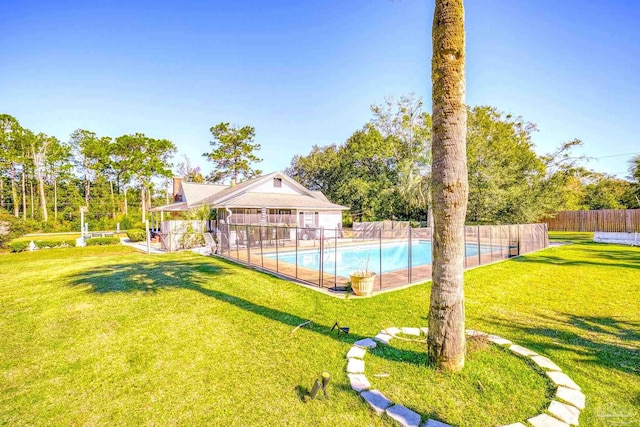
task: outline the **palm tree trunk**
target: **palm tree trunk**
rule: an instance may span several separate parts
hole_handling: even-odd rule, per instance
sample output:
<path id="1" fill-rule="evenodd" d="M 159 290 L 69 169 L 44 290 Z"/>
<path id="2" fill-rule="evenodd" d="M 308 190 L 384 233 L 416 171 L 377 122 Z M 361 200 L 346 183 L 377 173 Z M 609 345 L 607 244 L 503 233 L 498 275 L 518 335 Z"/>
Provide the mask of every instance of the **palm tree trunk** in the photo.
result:
<path id="1" fill-rule="evenodd" d="M 464 102 L 465 88 L 465 41 L 463 0 L 436 0 L 432 33 L 433 41 L 432 73 L 433 139 L 432 149 L 433 167 L 433 193 L 434 227 L 433 250 L 433 279 L 429 315 L 428 350 L 430 360 L 440 369 L 459 372 L 464 366 L 465 349 L 466 345 L 464 324 L 465 320 L 463 280 L 464 244 L 464 224 L 466 212 L 468 191 L 466 156 L 466 110 Z"/>
<path id="2" fill-rule="evenodd" d="M 141 186 L 141 219 L 143 223 L 145 222 L 146 218 L 146 197 L 145 186 L 143 183 Z"/>

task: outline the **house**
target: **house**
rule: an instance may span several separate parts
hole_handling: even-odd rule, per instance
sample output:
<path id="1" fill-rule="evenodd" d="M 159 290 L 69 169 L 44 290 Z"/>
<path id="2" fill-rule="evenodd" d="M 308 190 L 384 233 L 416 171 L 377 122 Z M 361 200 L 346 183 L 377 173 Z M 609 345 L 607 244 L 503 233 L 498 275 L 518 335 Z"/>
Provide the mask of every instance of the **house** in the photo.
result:
<path id="1" fill-rule="evenodd" d="M 282 172 L 276 172 L 242 182 L 234 186 L 209 184 L 201 184 L 182 182 L 181 178 L 174 178 L 173 203 L 151 209 L 155 212 L 175 212 L 186 211 L 206 205 L 216 212 L 216 218 L 222 224 L 265 225 L 280 225 L 297 226 L 301 228 L 317 228 L 337 229 L 342 227 L 342 212 L 350 208 L 330 202 L 322 192 L 309 190 Z"/>

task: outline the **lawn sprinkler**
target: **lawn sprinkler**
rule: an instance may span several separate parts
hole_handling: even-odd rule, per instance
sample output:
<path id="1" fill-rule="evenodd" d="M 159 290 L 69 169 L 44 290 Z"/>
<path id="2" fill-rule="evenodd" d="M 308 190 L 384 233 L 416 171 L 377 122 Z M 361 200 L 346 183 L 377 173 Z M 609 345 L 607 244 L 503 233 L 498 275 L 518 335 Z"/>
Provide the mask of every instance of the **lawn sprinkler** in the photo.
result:
<path id="1" fill-rule="evenodd" d="M 331 375 L 327 372 L 323 372 L 321 375 L 321 380 L 315 379 L 313 387 L 309 394 L 310 399 L 315 399 L 320 388 L 322 388 L 323 394 L 328 401 L 329 397 L 327 390 L 327 386 L 331 379 Z"/>
<path id="2" fill-rule="evenodd" d="M 332 331 L 337 328 L 338 334 L 341 332 L 345 334 L 348 334 L 350 330 L 351 329 L 347 326 L 345 326 L 341 327 L 338 323 L 337 320 L 332 327 L 331 330 Z"/>

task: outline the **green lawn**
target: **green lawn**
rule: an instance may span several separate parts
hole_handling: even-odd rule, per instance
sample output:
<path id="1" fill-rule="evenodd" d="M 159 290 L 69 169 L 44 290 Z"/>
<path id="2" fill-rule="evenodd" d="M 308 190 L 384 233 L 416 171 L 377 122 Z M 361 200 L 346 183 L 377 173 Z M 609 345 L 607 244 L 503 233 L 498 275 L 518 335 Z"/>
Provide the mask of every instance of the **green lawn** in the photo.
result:
<path id="1" fill-rule="evenodd" d="M 549 231 L 549 242 L 561 242 L 584 243 L 589 243 L 593 242 L 594 234 L 593 232 L 571 232 L 553 231 Z"/>
<path id="2" fill-rule="evenodd" d="M 0 424 L 15 425 L 245 425 L 338 426 L 393 425 L 389 419 L 378 418 L 347 385 L 345 354 L 354 340 L 372 335 L 387 326 L 425 326 L 430 286 L 426 284 L 368 299 L 341 300 L 221 260 L 184 253 L 148 257 L 123 246 L 63 249 L 0 256 L 0 373 Z M 588 405 L 580 420 L 584 426 L 610 426 L 610 414 L 636 414 L 628 425 L 640 422 L 640 326 L 640 248 L 581 243 L 549 249 L 527 256 L 466 272 L 467 327 L 499 334 L 549 357 L 583 387 Z M 425 415 L 459 426 L 487 426 L 522 420 L 544 409 L 551 399 L 549 384 L 521 359 L 479 342 L 471 343 L 466 370 L 460 375 L 439 374 L 426 366 L 423 344 L 394 342 L 392 347 L 373 350 L 365 357 L 369 379 L 389 397 Z M 304 403 L 300 398 L 317 374 L 325 370 L 333 374 L 329 402 L 322 399 Z M 329 330 L 335 320 L 351 327 L 352 334 L 339 336 Z M 291 334 L 295 326 L 310 318 L 314 323 Z M 385 372 L 390 377 L 376 379 L 372 374 Z"/>

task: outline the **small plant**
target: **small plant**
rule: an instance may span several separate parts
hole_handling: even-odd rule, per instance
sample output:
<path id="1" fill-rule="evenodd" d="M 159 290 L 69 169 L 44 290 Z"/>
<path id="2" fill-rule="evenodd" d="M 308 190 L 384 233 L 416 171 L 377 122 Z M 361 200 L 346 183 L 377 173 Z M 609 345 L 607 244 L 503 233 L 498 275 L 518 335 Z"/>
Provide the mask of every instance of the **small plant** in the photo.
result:
<path id="1" fill-rule="evenodd" d="M 140 229 L 131 229 L 127 231 L 127 235 L 131 242 L 137 242 L 144 241 L 146 238 L 146 233 L 144 230 Z"/>
<path id="2" fill-rule="evenodd" d="M 16 253 L 25 251 L 28 247 L 29 246 L 29 242 L 23 241 L 19 241 L 17 242 L 13 242 L 8 245 L 11 252 Z"/>
<path id="3" fill-rule="evenodd" d="M 360 262 L 360 268 L 355 270 L 349 274 L 351 275 L 349 276 L 356 277 L 360 277 L 365 278 L 373 276 L 377 275 L 376 274 L 375 272 L 370 270 L 369 267 L 369 261 L 370 257 L 368 252 L 367 255 L 365 259 Z"/>
<path id="4" fill-rule="evenodd" d="M 94 246 L 111 245 L 120 244 L 120 239 L 116 237 L 103 237 L 99 238 L 92 238 L 87 240 L 86 243 L 87 246 Z"/>
<path id="5" fill-rule="evenodd" d="M 204 246 L 205 242 L 202 233 L 196 233 L 192 225 L 188 224 L 187 228 L 184 234 L 180 237 L 179 241 L 179 245 L 181 249 L 188 249 L 196 247 Z"/>
<path id="6" fill-rule="evenodd" d="M 33 241 L 36 247 L 41 249 L 48 248 L 58 248 L 75 247 L 76 245 L 75 240 L 59 240 L 57 241 L 53 240 L 51 241 Z"/>

